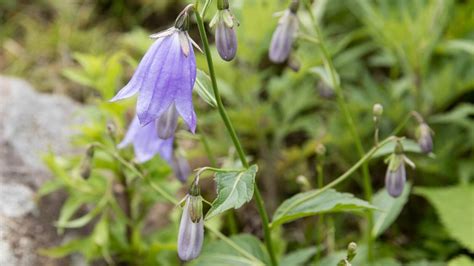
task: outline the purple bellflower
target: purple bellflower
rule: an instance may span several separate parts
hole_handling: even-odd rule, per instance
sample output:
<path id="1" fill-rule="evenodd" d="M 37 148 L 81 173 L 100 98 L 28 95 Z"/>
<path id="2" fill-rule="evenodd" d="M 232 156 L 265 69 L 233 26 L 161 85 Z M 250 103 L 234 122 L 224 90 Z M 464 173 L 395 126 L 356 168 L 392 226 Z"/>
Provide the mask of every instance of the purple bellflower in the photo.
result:
<path id="1" fill-rule="evenodd" d="M 139 163 L 143 163 L 153 158 L 156 154 L 160 154 L 161 157 L 169 163 L 171 163 L 173 158 L 173 137 L 166 139 L 162 139 L 158 137 L 157 130 L 158 121 L 153 122 L 142 126 L 139 121 L 138 117 L 136 116 L 130 125 L 124 139 L 118 144 L 118 148 L 122 149 L 130 144 L 133 144 L 135 156 L 135 160 Z"/>
<path id="2" fill-rule="evenodd" d="M 191 168 L 187 160 L 182 156 L 178 154 L 175 154 L 171 165 L 175 174 L 177 179 L 183 183 L 186 183 L 187 179 L 191 172 Z"/>
<path id="3" fill-rule="evenodd" d="M 137 110 L 137 115 L 141 125 L 146 125 L 153 122 L 158 119 L 159 123 L 167 126 L 159 126 L 160 137 L 167 139 L 173 135 L 176 126 L 178 115 L 181 116 L 191 131 L 194 133 L 196 126 L 196 115 L 193 107 L 192 98 L 192 92 L 196 77 L 196 63 L 193 48 L 193 42 L 187 32 L 189 21 L 189 9 L 194 6 L 188 5 L 180 14 L 176 20 L 175 26 L 165 31 L 149 36 L 156 40 L 143 57 L 129 83 L 117 93 L 117 95 L 110 101 L 116 101 L 130 97 L 138 93 Z"/>
<path id="4" fill-rule="evenodd" d="M 279 20 L 277 28 L 273 34 L 269 50 L 269 57 L 272 62 L 277 63 L 282 63 L 287 60 L 290 54 L 296 34 L 298 30 L 298 19 L 296 14 L 298 9 L 299 1 L 297 0 L 293 0 L 288 9 L 284 12 L 283 16 Z"/>
<path id="5" fill-rule="evenodd" d="M 386 174 L 385 179 L 385 184 L 388 194 L 394 198 L 398 197 L 402 194 L 406 180 L 406 173 L 405 162 L 409 165 L 414 168 L 415 167 L 414 163 L 405 156 L 403 152 L 403 148 L 402 143 L 398 141 L 395 147 L 394 153 L 390 157 L 386 158 L 389 163 Z"/>
<path id="6" fill-rule="evenodd" d="M 420 148 L 423 153 L 428 154 L 432 152 L 433 150 L 433 146 L 432 131 L 430 127 L 424 122 L 422 122 L 419 126 L 417 130 L 417 140 Z"/>
<path id="7" fill-rule="evenodd" d="M 232 13 L 229 9 L 229 4 L 227 0 L 218 1 L 218 10 L 216 14 L 210 23 L 211 28 L 215 26 L 215 39 L 216 47 L 221 58 L 226 61 L 231 61 L 235 57 L 237 50 L 237 39 L 235 29 L 238 24 Z"/>
<path id="8" fill-rule="evenodd" d="M 204 226 L 202 204 L 202 199 L 196 182 L 194 182 L 188 194 L 185 199 L 185 203 L 180 223 L 178 235 L 178 244 L 177 246 L 179 258 L 184 261 L 188 261 L 194 259 L 200 255 L 204 237 Z"/>

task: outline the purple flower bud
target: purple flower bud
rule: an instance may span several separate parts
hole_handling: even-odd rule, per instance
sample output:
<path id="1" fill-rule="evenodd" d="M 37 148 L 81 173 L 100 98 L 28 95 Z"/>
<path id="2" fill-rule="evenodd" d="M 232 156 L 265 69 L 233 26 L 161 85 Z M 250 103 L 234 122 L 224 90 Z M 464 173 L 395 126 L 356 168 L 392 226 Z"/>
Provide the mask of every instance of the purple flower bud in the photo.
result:
<path id="1" fill-rule="evenodd" d="M 178 113 L 177 111 L 174 103 L 172 103 L 168 108 L 159 118 L 157 124 L 157 128 L 158 136 L 162 139 L 167 139 L 174 135 L 175 131 L 177 127 Z"/>
<path id="2" fill-rule="evenodd" d="M 433 151 L 433 142 L 431 132 L 431 130 L 427 124 L 423 122 L 419 125 L 418 132 L 418 142 L 419 146 L 422 151 L 422 152 L 427 154 Z"/>
<path id="3" fill-rule="evenodd" d="M 196 195 L 188 195 L 185 203 L 183 212 L 181 219 L 178 236 L 178 255 L 180 259 L 184 261 L 188 261 L 194 259 L 199 256 L 202 246 L 204 235 L 204 225 L 202 215 L 202 201 L 200 196 Z"/>
<path id="4" fill-rule="evenodd" d="M 282 63 L 289 57 L 293 44 L 298 28 L 298 20 L 296 14 L 296 10 L 294 11 L 288 9 L 280 19 L 277 28 L 273 34 L 269 51 L 269 57 L 272 62 L 277 63 Z"/>
<path id="5" fill-rule="evenodd" d="M 172 167 L 174 172 L 177 179 L 183 183 L 185 183 L 187 179 L 191 172 L 191 169 L 189 164 L 187 160 L 183 157 L 179 155 L 176 155 L 173 160 Z"/>
<path id="6" fill-rule="evenodd" d="M 229 27 L 222 18 L 217 23 L 215 37 L 216 47 L 221 58 L 226 61 L 231 61 L 235 57 L 237 49 L 237 39 L 234 27 Z M 225 11 L 219 11 L 222 12 L 227 12 Z"/>
<path id="7" fill-rule="evenodd" d="M 405 165 L 403 159 L 400 159 L 399 165 L 395 169 L 391 169 L 391 167 L 388 167 L 385 179 L 385 185 L 388 192 L 392 197 L 396 197 L 400 196 L 403 191 L 406 180 L 406 174 Z"/>

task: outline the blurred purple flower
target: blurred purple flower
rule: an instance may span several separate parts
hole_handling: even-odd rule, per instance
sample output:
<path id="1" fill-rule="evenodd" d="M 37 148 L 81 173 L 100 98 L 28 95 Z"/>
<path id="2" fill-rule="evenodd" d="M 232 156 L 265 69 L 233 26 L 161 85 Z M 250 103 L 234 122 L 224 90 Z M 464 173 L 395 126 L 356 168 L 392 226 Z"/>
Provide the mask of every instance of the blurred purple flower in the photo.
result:
<path id="1" fill-rule="evenodd" d="M 176 107 L 177 114 L 183 118 L 190 130 L 194 133 L 196 126 L 196 115 L 194 111 L 192 100 L 192 92 L 196 77 L 196 62 L 191 40 L 188 34 L 184 29 L 186 24 L 186 18 L 181 18 L 187 13 L 183 13 L 177 20 L 181 26 L 177 26 L 160 33 L 150 36 L 157 39 L 148 50 L 139 64 L 133 76 L 127 85 L 119 91 L 111 101 L 115 101 L 130 97 L 138 92 L 137 111 L 137 115 L 141 125 L 146 125 L 160 118 L 164 115 L 171 119 L 177 120 L 177 116 L 167 116 L 167 114 L 174 112 Z M 168 124 L 174 125 L 177 122 L 169 120 Z"/>
<path id="2" fill-rule="evenodd" d="M 175 174 L 177 179 L 183 183 L 186 183 L 187 179 L 191 172 L 191 170 L 190 166 L 188 162 L 184 157 L 179 155 L 175 155 L 173 159 L 173 161 L 171 165 Z"/>
<path id="3" fill-rule="evenodd" d="M 130 125 L 125 137 L 119 145 L 118 143 L 118 148 L 122 149 L 130 144 L 134 145 L 135 158 L 138 163 L 143 163 L 153 158 L 157 154 L 161 154 L 159 155 L 171 165 L 173 157 L 173 137 L 166 139 L 159 138 L 157 132 L 157 121 L 141 126 L 138 117 L 136 116 Z"/>
<path id="4" fill-rule="evenodd" d="M 419 126 L 417 130 L 418 139 L 418 143 L 420 148 L 423 153 L 427 154 L 432 152 L 433 150 L 433 146 L 432 131 L 428 125 L 424 122 L 419 125 Z"/>
<path id="5" fill-rule="evenodd" d="M 298 28 L 298 19 L 296 14 L 298 7 L 298 1 L 293 1 L 289 8 L 284 12 L 283 16 L 279 20 L 277 28 L 273 34 L 269 50 L 269 57 L 272 62 L 277 63 L 282 63 L 289 57 Z"/>

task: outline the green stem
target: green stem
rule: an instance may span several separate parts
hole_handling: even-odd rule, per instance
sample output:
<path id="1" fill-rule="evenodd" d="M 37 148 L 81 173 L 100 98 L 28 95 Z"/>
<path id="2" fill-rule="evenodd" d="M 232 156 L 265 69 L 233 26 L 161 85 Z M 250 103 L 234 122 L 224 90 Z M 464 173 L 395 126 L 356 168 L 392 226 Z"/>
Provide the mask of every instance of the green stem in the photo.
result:
<path id="1" fill-rule="evenodd" d="M 201 11 L 201 13 L 200 13 L 202 18 L 205 18 L 205 16 L 207 12 L 209 6 L 212 1 L 213 0 L 206 0 L 206 1 Z"/>
<path id="2" fill-rule="evenodd" d="M 326 47 L 324 37 L 318 25 L 318 23 L 312 12 L 309 1 L 305 1 L 307 9 L 315 28 L 317 35 L 320 49 L 323 54 L 325 64 L 329 68 L 331 80 L 337 95 L 337 102 L 349 127 L 349 130 L 355 143 L 357 152 L 358 152 L 359 156 L 363 156 L 365 152 L 362 143 L 361 138 L 358 133 L 343 95 L 343 91 L 337 76 L 335 68 L 331 57 Z M 363 181 L 363 185 L 365 197 L 368 202 L 371 202 L 373 193 L 372 189 L 371 180 L 367 163 L 363 163 L 362 167 Z M 373 260 L 372 256 L 373 246 L 371 234 L 373 223 L 372 211 L 368 211 L 367 216 L 367 223 L 366 235 L 367 241 L 369 262 Z"/>
<path id="3" fill-rule="evenodd" d="M 246 158 L 245 153 L 224 107 L 218 88 L 211 52 L 203 21 L 200 14 L 196 11 L 196 18 L 201 39 L 203 43 L 203 47 L 207 62 L 213 90 L 216 100 L 219 113 L 231 138 L 239 156 L 241 162 L 244 167 L 248 169 L 249 164 Z M 264 203 L 257 185 L 255 181 L 254 186 L 254 191 L 256 204 L 263 224 L 265 243 L 270 256 L 272 265 L 277 265 L 277 261 L 273 249 L 270 230 L 268 224 L 269 219 L 264 206 Z"/>

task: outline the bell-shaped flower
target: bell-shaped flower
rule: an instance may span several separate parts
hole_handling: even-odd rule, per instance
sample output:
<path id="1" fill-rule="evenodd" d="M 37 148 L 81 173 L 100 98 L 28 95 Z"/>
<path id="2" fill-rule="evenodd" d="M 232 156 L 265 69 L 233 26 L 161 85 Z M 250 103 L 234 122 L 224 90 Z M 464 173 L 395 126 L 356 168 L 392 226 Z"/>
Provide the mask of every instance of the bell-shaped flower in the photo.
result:
<path id="1" fill-rule="evenodd" d="M 139 121 L 138 117 L 135 117 L 130 126 L 122 142 L 118 144 L 118 148 L 123 148 L 131 144 L 133 144 L 135 156 L 135 160 L 139 163 L 145 162 L 153 158 L 156 154 L 160 154 L 163 159 L 170 163 L 172 162 L 173 148 L 173 137 L 166 139 L 159 138 L 157 132 L 157 121 L 142 126 Z"/>
<path id="2" fill-rule="evenodd" d="M 143 57 L 129 83 L 117 93 L 117 95 L 110 101 L 115 101 L 130 97 L 138 93 L 137 110 L 137 115 L 142 126 L 153 122 L 158 119 L 163 120 L 173 125 L 174 121 L 169 120 L 169 116 L 175 111 L 180 115 L 193 133 L 196 127 L 196 115 L 193 107 L 192 96 L 192 92 L 196 77 L 196 64 L 194 52 L 192 47 L 193 43 L 187 32 L 189 11 L 190 5 L 179 15 L 176 21 L 175 26 L 163 32 L 149 36 L 156 39 Z M 163 115 L 168 117 L 160 119 Z"/>
<path id="3" fill-rule="evenodd" d="M 424 122 L 419 125 L 419 126 L 417 130 L 417 140 L 420 148 L 423 153 L 427 154 L 431 152 L 432 152 L 433 148 L 432 131 L 428 125 Z"/>
<path id="4" fill-rule="evenodd" d="M 398 141 L 395 147 L 394 153 L 386 159 L 390 162 L 385 176 L 385 186 L 389 195 L 393 197 L 398 197 L 402 194 L 406 181 L 406 172 L 405 163 L 409 164 L 413 168 L 415 167 L 414 163 L 405 156 L 403 152 L 403 148 L 402 143 Z"/>
<path id="5" fill-rule="evenodd" d="M 183 183 L 184 183 L 188 180 L 187 179 L 191 172 L 191 168 L 187 160 L 182 156 L 176 153 L 171 164 L 171 165 L 175 174 L 176 178 Z"/>
<path id="6" fill-rule="evenodd" d="M 215 27 L 215 39 L 216 47 L 221 58 L 226 61 L 231 61 L 235 57 L 237 50 L 237 39 L 235 29 L 238 23 L 229 9 L 228 1 L 224 0 L 225 1 L 218 1 L 218 10 L 216 14 L 210 23 L 210 27 Z"/>
<path id="7" fill-rule="evenodd" d="M 293 0 L 289 8 L 285 11 L 283 15 L 280 19 L 277 27 L 272 37 L 269 52 L 269 57 L 272 62 L 277 63 L 281 63 L 288 59 L 298 30 L 298 19 L 296 15 L 299 1 Z"/>
<path id="8" fill-rule="evenodd" d="M 204 236 L 204 226 L 202 206 L 202 200 L 196 183 L 193 184 L 189 193 L 186 197 L 178 234 L 178 255 L 181 260 L 186 261 L 192 260 L 199 256 L 202 247 Z"/>

